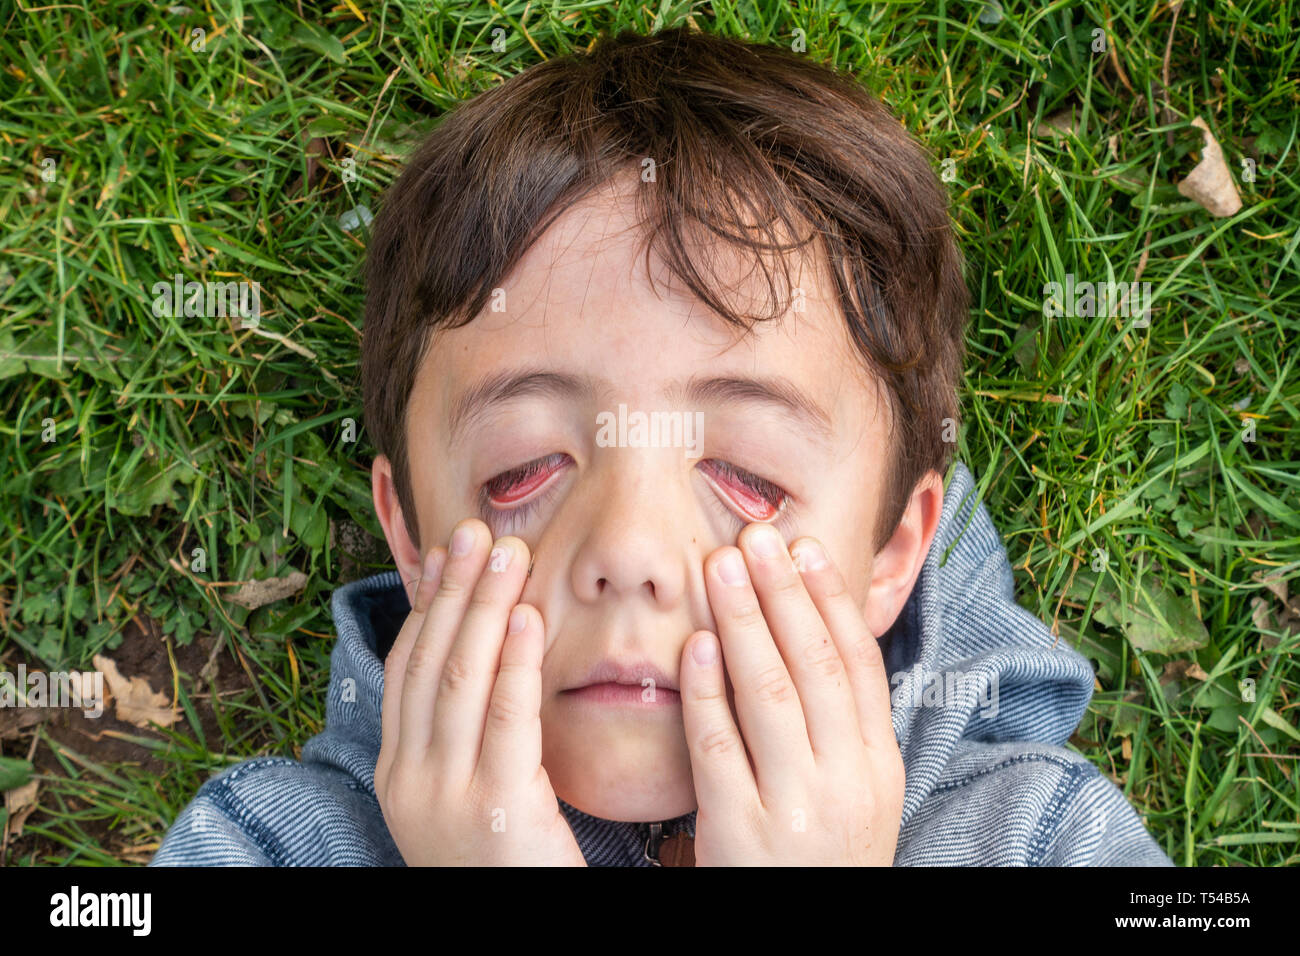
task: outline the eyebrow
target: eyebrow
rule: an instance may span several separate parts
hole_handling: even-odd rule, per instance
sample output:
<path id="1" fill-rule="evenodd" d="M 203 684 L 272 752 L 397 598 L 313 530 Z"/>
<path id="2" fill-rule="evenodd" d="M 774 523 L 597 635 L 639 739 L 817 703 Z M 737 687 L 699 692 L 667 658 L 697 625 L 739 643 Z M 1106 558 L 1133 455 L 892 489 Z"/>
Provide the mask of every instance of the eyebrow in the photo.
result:
<path id="1" fill-rule="evenodd" d="M 685 382 L 673 381 L 665 390 L 665 398 L 671 402 L 680 397 L 683 404 L 713 406 L 765 405 L 785 416 L 794 426 L 810 431 L 824 443 L 830 444 L 835 430 L 830 415 L 789 380 L 780 376 L 760 377 L 725 376 L 703 378 L 694 376 Z M 534 369 L 522 369 L 490 374 L 471 386 L 453 401 L 448 418 L 451 447 L 463 441 L 469 431 L 494 407 L 522 397 L 544 397 L 570 401 L 584 399 L 595 403 L 599 396 L 612 390 L 612 384 L 605 380 L 589 376 Z"/>

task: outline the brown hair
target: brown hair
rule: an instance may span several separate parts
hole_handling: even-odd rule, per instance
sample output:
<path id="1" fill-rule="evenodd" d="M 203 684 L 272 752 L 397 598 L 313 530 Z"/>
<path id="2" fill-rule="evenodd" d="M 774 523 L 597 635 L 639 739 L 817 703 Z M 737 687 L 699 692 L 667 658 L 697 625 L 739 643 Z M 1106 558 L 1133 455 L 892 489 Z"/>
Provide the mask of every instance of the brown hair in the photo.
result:
<path id="1" fill-rule="evenodd" d="M 419 544 L 406 450 L 405 413 L 417 372 L 436 329 L 463 327 L 483 309 L 494 288 L 555 217 L 631 163 L 654 159 L 655 179 L 638 192 L 641 222 L 674 275 L 725 320 L 741 328 L 785 314 L 789 304 L 777 294 L 767 257 L 805 244 L 779 241 L 809 225 L 830 268 L 851 339 L 888 399 L 893 465 L 878 515 L 877 550 L 893 534 L 916 482 L 931 468 L 943 474 L 953 448 L 942 440 L 946 419 L 958 420 L 957 384 L 961 373 L 968 295 L 942 189 L 924 152 L 890 113 L 854 79 L 788 50 L 673 27 L 648 36 L 629 32 L 599 39 L 589 52 L 546 60 L 455 108 L 422 145 L 387 194 L 368 248 L 362 359 L 365 417 L 378 452 L 388 456 L 409 534 Z M 755 256 L 772 292 L 772 310 L 766 315 L 734 313 L 688 252 L 686 233 L 695 227 Z M 788 264 L 778 255 L 788 288 Z"/>

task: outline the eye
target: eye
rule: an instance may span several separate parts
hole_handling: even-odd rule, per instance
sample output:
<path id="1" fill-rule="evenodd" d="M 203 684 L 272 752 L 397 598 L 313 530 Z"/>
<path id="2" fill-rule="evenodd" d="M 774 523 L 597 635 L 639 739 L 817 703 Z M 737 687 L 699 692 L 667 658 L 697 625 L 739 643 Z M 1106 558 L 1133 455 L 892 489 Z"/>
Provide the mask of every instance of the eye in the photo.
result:
<path id="1" fill-rule="evenodd" d="M 479 490 L 479 515 L 498 537 L 511 533 L 523 526 L 538 506 L 546 502 L 557 483 L 551 480 L 570 458 L 567 454 L 557 453 L 530 462 L 495 476 L 483 484 Z"/>
<path id="2" fill-rule="evenodd" d="M 787 512 L 790 496 L 785 490 L 771 482 L 719 459 L 706 459 L 699 464 L 713 480 L 714 484 L 722 487 L 742 514 L 742 518 L 727 510 L 727 514 L 742 524 L 771 521 Z"/>

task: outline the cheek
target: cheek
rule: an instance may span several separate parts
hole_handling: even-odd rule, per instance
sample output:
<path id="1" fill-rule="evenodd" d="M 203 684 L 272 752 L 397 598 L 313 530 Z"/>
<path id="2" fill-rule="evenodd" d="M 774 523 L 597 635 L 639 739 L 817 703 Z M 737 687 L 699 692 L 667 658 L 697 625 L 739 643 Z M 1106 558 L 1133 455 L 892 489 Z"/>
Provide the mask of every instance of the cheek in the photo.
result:
<path id="1" fill-rule="evenodd" d="M 823 542 L 826 546 L 831 560 L 839 570 L 856 606 L 863 608 L 867 600 L 874 563 L 874 556 L 871 549 L 870 529 L 851 539 Z"/>
<path id="2" fill-rule="evenodd" d="M 872 563 L 869 557 L 864 561 L 860 562 L 858 566 L 851 568 L 845 572 L 847 586 L 856 606 L 865 611 L 866 599 L 869 591 L 872 569 Z"/>
<path id="3" fill-rule="evenodd" d="M 473 511 L 451 500 L 450 489 L 456 487 L 454 475 L 437 469 L 419 456 L 413 456 L 410 461 L 411 487 L 416 513 L 410 520 L 411 526 L 417 526 L 422 549 L 448 545 L 451 531 L 458 521 L 471 515 Z"/>

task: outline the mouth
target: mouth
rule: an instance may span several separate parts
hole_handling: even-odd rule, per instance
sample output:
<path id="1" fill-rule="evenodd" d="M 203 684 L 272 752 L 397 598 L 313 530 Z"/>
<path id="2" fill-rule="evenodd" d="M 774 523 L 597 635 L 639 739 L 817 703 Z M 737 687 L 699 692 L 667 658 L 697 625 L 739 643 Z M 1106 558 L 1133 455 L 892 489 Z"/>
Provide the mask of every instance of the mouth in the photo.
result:
<path id="1" fill-rule="evenodd" d="M 622 661 L 610 658 L 602 661 L 590 670 L 580 683 L 562 692 L 565 696 L 593 703 L 634 705 L 644 707 L 671 705 L 680 702 L 679 690 L 676 683 L 661 669 L 647 660 Z"/>

